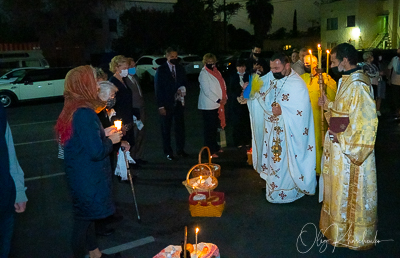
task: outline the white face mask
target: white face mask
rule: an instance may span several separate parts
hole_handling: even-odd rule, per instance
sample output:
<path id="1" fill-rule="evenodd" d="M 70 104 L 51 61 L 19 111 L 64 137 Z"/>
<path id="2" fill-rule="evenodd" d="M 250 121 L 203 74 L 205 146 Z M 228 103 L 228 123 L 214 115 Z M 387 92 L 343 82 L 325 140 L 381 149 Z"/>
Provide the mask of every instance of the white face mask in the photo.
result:
<path id="1" fill-rule="evenodd" d="M 122 77 L 126 77 L 128 74 L 128 69 L 123 69 L 125 70 L 121 70 L 120 75 Z"/>

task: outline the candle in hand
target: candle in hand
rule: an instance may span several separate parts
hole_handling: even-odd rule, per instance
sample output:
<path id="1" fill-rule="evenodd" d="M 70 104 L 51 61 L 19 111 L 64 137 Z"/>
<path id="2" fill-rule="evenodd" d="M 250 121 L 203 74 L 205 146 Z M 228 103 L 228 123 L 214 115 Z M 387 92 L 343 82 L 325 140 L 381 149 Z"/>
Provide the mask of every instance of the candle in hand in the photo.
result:
<path id="1" fill-rule="evenodd" d="M 318 44 L 318 69 L 321 69 L 322 67 L 322 61 L 321 56 L 322 58 L 322 51 L 321 46 L 322 45 Z"/>
<path id="2" fill-rule="evenodd" d="M 118 131 L 121 130 L 122 126 L 122 121 L 120 120 L 116 120 L 115 122 L 114 120 L 114 125 L 117 129 Z"/>
<path id="3" fill-rule="evenodd" d="M 330 51 L 328 50 L 326 50 L 327 55 L 327 59 L 326 72 L 328 75 L 329 71 L 329 57 Z"/>
<path id="4" fill-rule="evenodd" d="M 313 73 L 313 68 L 312 55 L 312 51 L 310 48 L 309 52 L 310 56 L 310 68 L 311 72 L 310 73 L 310 77 L 312 77 Z"/>

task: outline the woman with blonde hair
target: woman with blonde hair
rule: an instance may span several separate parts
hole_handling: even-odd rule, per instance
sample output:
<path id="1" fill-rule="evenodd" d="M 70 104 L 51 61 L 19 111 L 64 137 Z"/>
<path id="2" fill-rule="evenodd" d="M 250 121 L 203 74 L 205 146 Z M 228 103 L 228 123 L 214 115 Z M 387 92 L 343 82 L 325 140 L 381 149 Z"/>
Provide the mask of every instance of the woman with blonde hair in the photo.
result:
<path id="1" fill-rule="evenodd" d="M 105 132 L 96 114 L 106 107 L 106 102 L 98 97 L 99 86 L 96 82 L 95 71 L 91 66 L 80 66 L 69 71 L 65 78 L 64 106 L 55 126 L 56 133 L 64 147 L 64 158 L 66 175 L 71 192 L 74 211 L 74 223 L 72 235 L 72 247 L 75 258 L 85 257 L 87 246 L 90 258 L 109 257 L 120 257 L 117 255 L 113 256 L 102 254 L 98 247 L 95 234 L 94 221 L 108 217 L 115 212 L 111 189 L 111 169 L 109 155 L 113 148 L 113 144 L 120 142 L 122 134 L 111 127 Z"/>
<path id="2" fill-rule="evenodd" d="M 199 74 L 200 92 L 198 103 L 198 109 L 201 110 L 203 117 L 204 141 L 204 145 L 209 147 L 213 158 L 218 158 L 217 152 L 223 152 L 217 142 L 217 134 L 219 126 L 223 129 L 226 125 L 225 120 L 225 111 L 224 106 L 227 100 L 226 86 L 221 74 L 215 66 L 217 60 L 215 55 L 211 53 L 206 53 L 203 58 L 203 62 L 204 66 Z"/>
<path id="3" fill-rule="evenodd" d="M 113 58 L 109 64 L 110 71 L 115 74 L 108 80 L 112 83 L 118 88 L 118 90 L 115 96 L 115 102 L 114 109 L 118 116 L 122 120 L 123 126 L 123 134 L 124 132 L 123 140 L 127 141 L 133 147 L 135 142 L 134 140 L 133 119 L 134 114 L 139 120 L 141 115 L 137 115 L 134 111 L 132 107 L 132 92 L 130 88 L 126 84 L 125 80 L 129 80 L 128 75 L 128 61 L 126 57 L 122 55 L 118 55 Z"/>

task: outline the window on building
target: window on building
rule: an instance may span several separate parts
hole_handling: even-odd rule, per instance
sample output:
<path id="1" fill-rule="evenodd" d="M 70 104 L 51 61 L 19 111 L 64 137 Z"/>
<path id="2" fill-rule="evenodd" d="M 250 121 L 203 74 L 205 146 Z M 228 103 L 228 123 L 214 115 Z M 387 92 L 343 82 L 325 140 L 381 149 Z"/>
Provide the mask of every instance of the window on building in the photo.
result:
<path id="1" fill-rule="evenodd" d="M 109 31 L 112 32 L 117 32 L 117 20 L 115 19 L 109 19 Z"/>
<path id="2" fill-rule="evenodd" d="M 338 28 L 338 18 L 328 18 L 327 21 L 327 30 L 337 30 Z"/>
<path id="3" fill-rule="evenodd" d="M 355 21 L 355 15 L 351 15 L 353 16 L 347 16 L 347 27 L 354 27 L 356 26 Z"/>

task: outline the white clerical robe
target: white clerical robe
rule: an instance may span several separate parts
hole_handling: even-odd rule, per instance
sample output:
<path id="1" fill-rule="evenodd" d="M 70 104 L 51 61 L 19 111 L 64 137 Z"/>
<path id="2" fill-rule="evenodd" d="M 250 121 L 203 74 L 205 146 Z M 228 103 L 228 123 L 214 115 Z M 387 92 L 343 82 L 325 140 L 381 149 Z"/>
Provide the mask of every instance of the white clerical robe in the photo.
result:
<path id="1" fill-rule="evenodd" d="M 305 194 L 314 195 L 316 186 L 316 166 L 315 143 L 313 115 L 307 87 L 298 74 L 292 69 L 290 75 L 278 80 L 274 78 L 271 71 L 262 77 L 263 85 L 248 101 L 251 121 L 253 140 L 253 164 L 254 168 L 266 182 L 266 197 L 269 202 L 276 203 L 288 203 L 300 198 Z M 283 113 L 279 116 L 275 117 L 272 112 L 272 105 L 276 101 L 280 106 Z"/>

